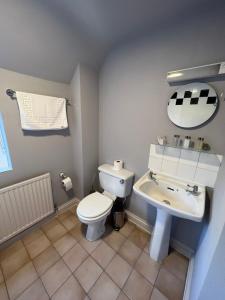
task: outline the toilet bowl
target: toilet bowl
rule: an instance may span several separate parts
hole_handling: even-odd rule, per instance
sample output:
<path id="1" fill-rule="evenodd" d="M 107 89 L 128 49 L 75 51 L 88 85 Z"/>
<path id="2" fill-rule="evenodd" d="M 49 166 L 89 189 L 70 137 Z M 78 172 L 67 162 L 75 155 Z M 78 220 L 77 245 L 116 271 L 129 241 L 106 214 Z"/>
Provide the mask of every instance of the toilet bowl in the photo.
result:
<path id="1" fill-rule="evenodd" d="M 86 239 L 90 241 L 92 241 L 96 240 L 102 236 L 104 234 L 105 230 L 105 224 L 107 216 L 110 214 L 113 204 L 113 200 L 106 196 L 98 192 L 89 195 L 82 200 L 79 204 L 77 208 L 77 215 L 80 221 L 85 224 L 88 225 L 86 235 Z"/>
<path id="2" fill-rule="evenodd" d="M 88 226 L 87 228 L 86 237 L 87 240 L 92 241 L 99 239 L 103 235 L 105 231 L 105 224 L 107 216 L 110 214 L 113 204 L 114 200 L 118 197 L 123 198 L 127 197 L 130 193 L 132 188 L 132 183 L 134 175 L 135 174 L 125 169 L 115 170 L 113 166 L 108 164 L 105 164 L 98 167 L 100 184 L 104 191 L 103 193 L 96 192 L 89 195 L 82 199 L 79 204 L 77 208 L 77 215 L 80 221 Z"/>

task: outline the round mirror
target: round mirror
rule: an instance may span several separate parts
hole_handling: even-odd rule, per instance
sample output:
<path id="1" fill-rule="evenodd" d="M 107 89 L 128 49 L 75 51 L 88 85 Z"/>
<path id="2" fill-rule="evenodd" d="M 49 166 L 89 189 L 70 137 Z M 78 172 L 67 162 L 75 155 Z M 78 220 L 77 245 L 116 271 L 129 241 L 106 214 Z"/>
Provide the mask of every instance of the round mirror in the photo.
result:
<path id="1" fill-rule="evenodd" d="M 203 83 L 189 83 L 191 84 L 184 85 L 176 90 L 171 97 L 168 103 L 168 115 L 171 121 L 176 125 L 183 128 L 192 128 L 197 127 L 205 123 L 214 116 L 218 108 L 219 102 L 217 95 L 215 91 L 212 87 L 207 84 Z"/>

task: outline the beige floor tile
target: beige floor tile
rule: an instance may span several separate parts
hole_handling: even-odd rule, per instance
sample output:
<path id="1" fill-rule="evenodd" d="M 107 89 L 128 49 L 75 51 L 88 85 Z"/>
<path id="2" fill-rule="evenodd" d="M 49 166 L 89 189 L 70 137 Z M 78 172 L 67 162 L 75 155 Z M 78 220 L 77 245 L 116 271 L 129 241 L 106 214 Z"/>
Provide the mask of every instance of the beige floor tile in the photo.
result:
<path id="1" fill-rule="evenodd" d="M 61 256 L 62 256 L 77 243 L 73 236 L 68 233 L 67 233 L 59 239 L 53 244 L 56 249 Z"/>
<path id="2" fill-rule="evenodd" d="M 66 264 L 70 269 L 73 272 L 77 269 L 80 264 L 87 258 L 88 254 L 79 244 L 77 244 L 67 252 L 63 257 L 63 259 Z"/>
<path id="3" fill-rule="evenodd" d="M 72 216 L 72 212 L 69 210 L 66 211 L 57 215 L 57 219 L 60 221 L 64 220 L 64 219 Z"/>
<path id="4" fill-rule="evenodd" d="M 8 296 L 7 290 L 5 284 L 3 283 L 1 284 L 0 285 L 0 299 L 3 300 L 8 300 L 9 299 Z"/>
<path id="5" fill-rule="evenodd" d="M 38 279 L 23 292 L 17 299 L 18 300 L 48 300 L 49 298 L 48 294 L 46 292 L 40 279 Z"/>
<path id="6" fill-rule="evenodd" d="M 130 299 L 135 300 L 149 300 L 152 290 L 153 287 L 152 286 L 144 277 L 134 270 L 133 270 L 123 289 L 124 292 Z"/>
<path id="7" fill-rule="evenodd" d="M 160 264 L 151 259 L 149 255 L 148 255 L 144 252 L 143 251 L 137 262 L 135 266 L 135 269 L 147 279 L 154 285 L 156 279 L 160 268 Z"/>
<path id="8" fill-rule="evenodd" d="M 180 300 L 183 298 L 184 282 L 178 278 L 174 276 L 174 275 L 163 268 L 161 268 L 155 284 L 155 285 L 159 290 L 161 292 L 170 299 L 176 300 Z"/>
<path id="9" fill-rule="evenodd" d="M 2 251 L 0 257 L 2 270 L 4 275 L 6 279 L 10 277 L 12 275 L 30 260 L 26 250 L 22 242 L 22 241 L 19 240 L 7 248 Z"/>
<path id="10" fill-rule="evenodd" d="M 125 259 L 130 265 L 134 265 L 136 262 L 141 253 L 141 249 L 139 248 L 134 244 L 131 241 L 127 240 L 123 243 L 123 244 L 118 253 L 119 253 L 121 257 Z"/>
<path id="11" fill-rule="evenodd" d="M 0 268 L 0 285 L 4 280 L 3 274 Z"/>
<path id="12" fill-rule="evenodd" d="M 9 293 L 10 299 L 14 299 L 20 295 L 28 286 L 38 278 L 38 276 L 36 272 L 32 263 L 30 262 L 28 263 L 20 269 L 12 276 L 6 281 L 7 288 Z"/>
<path id="13" fill-rule="evenodd" d="M 117 300 L 129 300 L 129 299 L 121 290 L 121 294 L 120 292 L 118 299 L 117 297 Z"/>
<path id="14" fill-rule="evenodd" d="M 85 300 L 85 292 L 77 281 L 72 275 L 56 292 L 51 299 L 56 300 Z"/>
<path id="15" fill-rule="evenodd" d="M 91 300 L 116 300 L 120 292 L 120 290 L 118 286 L 112 281 L 106 273 L 102 273 L 102 274 L 97 281 L 90 291 L 89 294 L 89 298 L 90 296 Z"/>
<path id="16" fill-rule="evenodd" d="M 42 235 L 43 233 L 44 232 L 40 229 L 36 229 L 32 231 L 28 234 L 23 237 L 23 241 L 25 245 L 26 245 L 32 242 Z"/>
<path id="17" fill-rule="evenodd" d="M 64 228 L 65 226 L 67 230 L 70 230 L 74 228 L 79 222 L 78 220 L 75 216 L 71 214 L 72 215 L 60 221 L 64 226 Z"/>
<path id="18" fill-rule="evenodd" d="M 24 246 L 21 240 L 19 240 L 15 242 L 6 248 L 4 248 L 1 250 L 0 251 L 0 261 L 2 261 L 9 257 L 10 256 L 14 254 L 22 248 L 24 249 Z"/>
<path id="19" fill-rule="evenodd" d="M 148 241 L 144 248 L 144 252 L 148 255 L 150 255 L 150 251 L 151 239 L 149 240 Z"/>
<path id="20" fill-rule="evenodd" d="M 39 275 L 41 275 L 45 273 L 45 271 L 58 261 L 60 258 L 60 257 L 57 251 L 51 246 L 44 251 L 38 256 L 33 260 L 34 265 Z"/>
<path id="21" fill-rule="evenodd" d="M 132 269 L 130 265 L 122 258 L 118 255 L 116 255 L 110 263 L 106 269 L 106 272 L 121 289 L 124 285 Z"/>
<path id="22" fill-rule="evenodd" d="M 88 241 L 86 238 L 82 238 L 79 242 L 84 249 L 90 254 L 92 253 L 101 242 L 102 241 L 101 239 L 94 241 Z"/>
<path id="23" fill-rule="evenodd" d="M 50 246 L 50 242 L 46 236 L 41 230 L 38 230 L 36 231 L 23 239 L 25 246 L 31 258 L 32 259 L 39 255 L 42 252 Z"/>
<path id="24" fill-rule="evenodd" d="M 186 258 L 182 255 L 175 251 L 171 252 L 168 257 L 167 256 L 163 263 L 164 268 L 165 268 L 169 271 L 174 275 L 180 279 L 184 281 L 185 280 L 188 266 L 188 259 Z"/>
<path id="25" fill-rule="evenodd" d="M 50 297 L 51 296 L 52 296 L 59 287 L 70 277 L 71 273 L 67 266 L 65 264 L 62 259 L 55 264 L 46 271 L 41 277 L 41 279 Z"/>
<path id="26" fill-rule="evenodd" d="M 119 232 L 125 236 L 126 237 L 128 237 L 135 228 L 136 228 L 135 225 L 130 222 L 126 222 L 122 228 L 121 228 Z"/>
<path id="27" fill-rule="evenodd" d="M 125 237 L 123 235 L 116 231 L 112 231 L 111 233 L 106 236 L 105 235 L 104 241 L 108 243 L 110 247 L 111 246 L 115 251 L 118 251 L 122 245 L 125 240 Z"/>
<path id="28" fill-rule="evenodd" d="M 94 284 L 102 272 L 102 270 L 98 264 L 89 256 L 80 266 L 74 273 L 74 274 L 86 292 L 87 293 Z"/>
<path id="29" fill-rule="evenodd" d="M 109 263 L 112 259 L 115 254 L 115 251 L 103 241 L 102 241 L 92 253 L 92 257 L 100 264 L 102 268 L 105 268 Z"/>
<path id="30" fill-rule="evenodd" d="M 66 233 L 66 229 L 65 228 L 57 219 L 54 219 L 48 223 L 42 226 L 43 230 L 49 239 L 54 242 L 55 241 L 61 237 Z"/>
<path id="31" fill-rule="evenodd" d="M 73 206 L 73 207 L 69 209 L 72 213 L 73 214 L 75 214 L 76 216 L 77 205 Z"/>
<path id="32" fill-rule="evenodd" d="M 138 247 L 142 249 L 144 249 L 144 248 L 146 245 L 149 239 L 149 235 L 145 232 L 138 229 L 136 229 L 129 235 L 128 239 L 132 242 Z"/>
<path id="33" fill-rule="evenodd" d="M 79 242 L 81 239 L 85 238 L 84 227 L 84 225 L 80 223 L 78 223 L 70 232 L 70 233 L 76 240 L 77 241 Z"/>
<path id="34" fill-rule="evenodd" d="M 154 288 L 151 296 L 150 300 L 168 300 L 168 298 L 164 295 L 156 288 Z"/>

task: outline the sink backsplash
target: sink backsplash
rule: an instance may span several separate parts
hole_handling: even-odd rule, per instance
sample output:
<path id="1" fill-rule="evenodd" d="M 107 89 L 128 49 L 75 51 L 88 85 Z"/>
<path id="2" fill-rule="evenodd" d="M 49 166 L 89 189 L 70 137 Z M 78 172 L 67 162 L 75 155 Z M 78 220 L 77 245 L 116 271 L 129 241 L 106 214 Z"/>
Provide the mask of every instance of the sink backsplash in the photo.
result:
<path id="1" fill-rule="evenodd" d="M 214 154 L 202 152 L 198 152 L 193 150 L 189 150 L 151 144 L 150 147 L 150 151 L 148 167 L 151 171 L 164 173 L 168 175 L 178 177 L 182 179 L 192 181 L 199 184 L 210 187 L 214 187 L 219 169 L 222 162 L 223 156 L 221 155 Z"/>

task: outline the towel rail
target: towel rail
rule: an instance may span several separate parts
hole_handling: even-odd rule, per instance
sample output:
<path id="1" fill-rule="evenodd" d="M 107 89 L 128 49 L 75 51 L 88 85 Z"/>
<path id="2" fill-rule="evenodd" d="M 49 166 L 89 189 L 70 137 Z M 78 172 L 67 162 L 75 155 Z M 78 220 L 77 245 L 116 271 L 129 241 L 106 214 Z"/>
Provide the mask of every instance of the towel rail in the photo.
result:
<path id="1" fill-rule="evenodd" d="M 6 93 L 12 100 L 16 100 L 16 92 L 15 91 L 11 89 L 7 89 L 6 92 Z M 67 105 L 71 105 L 70 102 L 69 98 L 68 100 L 67 98 L 66 101 Z"/>

